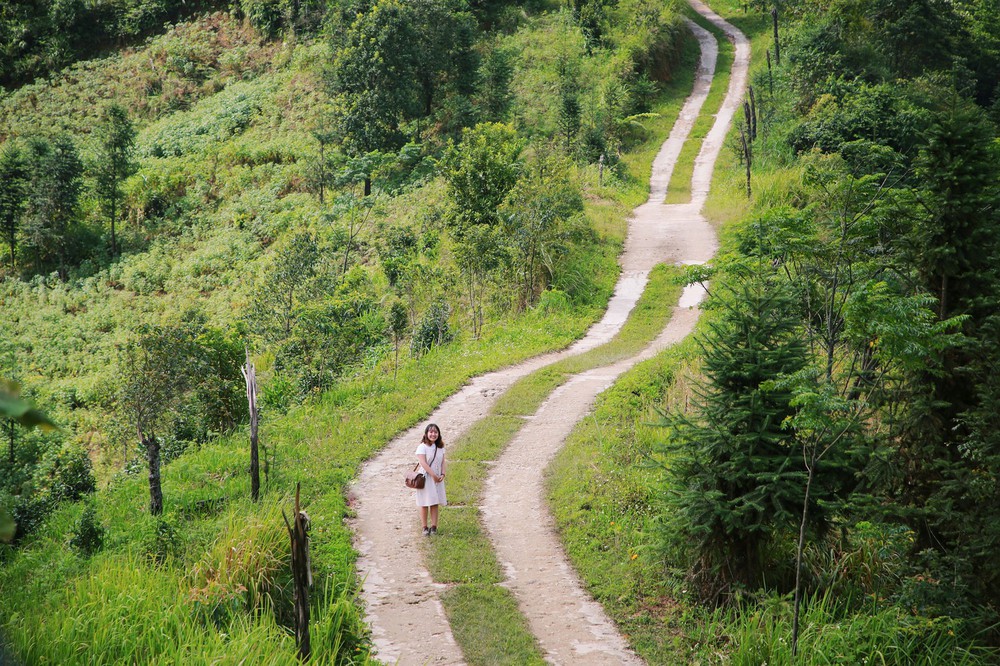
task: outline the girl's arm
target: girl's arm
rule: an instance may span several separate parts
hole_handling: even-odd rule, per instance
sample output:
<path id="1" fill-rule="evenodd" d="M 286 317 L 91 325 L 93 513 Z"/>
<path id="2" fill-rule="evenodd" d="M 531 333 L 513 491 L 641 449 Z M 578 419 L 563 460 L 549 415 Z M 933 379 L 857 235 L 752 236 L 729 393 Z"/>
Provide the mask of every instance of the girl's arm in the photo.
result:
<path id="1" fill-rule="evenodd" d="M 434 474 L 427 462 L 426 454 L 418 454 L 418 461 L 425 474 L 431 478 L 435 478 Z"/>

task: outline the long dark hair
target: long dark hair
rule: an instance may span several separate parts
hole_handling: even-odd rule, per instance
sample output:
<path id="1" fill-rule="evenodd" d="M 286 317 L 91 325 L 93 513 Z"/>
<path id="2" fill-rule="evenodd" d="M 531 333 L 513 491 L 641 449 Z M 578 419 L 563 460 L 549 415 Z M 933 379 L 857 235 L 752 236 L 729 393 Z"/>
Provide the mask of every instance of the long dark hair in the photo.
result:
<path id="1" fill-rule="evenodd" d="M 431 423 L 426 426 L 422 439 L 422 443 L 425 444 L 430 445 L 431 443 L 427 435 L 428 431 L 433 427 L 437 431 L 439 435 L 435 444 L 437 448 L 444 448 L 443 436 L 439 427 L 435 423 Z"/>

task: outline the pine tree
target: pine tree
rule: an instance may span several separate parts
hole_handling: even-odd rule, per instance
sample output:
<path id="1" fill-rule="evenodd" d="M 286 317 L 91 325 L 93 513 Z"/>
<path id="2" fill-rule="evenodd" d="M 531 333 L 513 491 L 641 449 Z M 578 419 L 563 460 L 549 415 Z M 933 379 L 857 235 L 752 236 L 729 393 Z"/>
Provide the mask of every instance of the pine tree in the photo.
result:
<path id="1" fill-rule="evenodd" d="M 760 261 L 753 269 L 738 266 L 711 298 L 711 308 L 716 311 L 699 343 L 702 349 L 704 382 L 698 386 L 693 415 L 677 415 L 667 418 L 672 433 L 665 450 L 668 475 L 664 525 L 670 535 L 680 535 L 682 552 L 691 558 L 691 575 L 700 596 L 715 600 L 739 587 L 760 584 L 776 534 L 794 529 L 800 512 L 805 478 L 799 447 L 782 423 L 793 414 L 791 390 L 771 386 L 772 380 L 797 373 L 807 364 L 807 350 L 800 335 L 797 299 L 788 282 Z"/>
<path id="2" fill-rule="evenodd" d="M 29 180 L 28 189 L 28 206 L 25 223 L 25 236 L 36 254 L 41 267 L 55 259 L 61 279 L 66 279 L 73 230 L 79 215 L 78 205 L 82 187 L 83 166 L 74 142 L 67 135 L 60 135 L 52 142 L 39 138 L 31 139 L 28 148 Z"/>

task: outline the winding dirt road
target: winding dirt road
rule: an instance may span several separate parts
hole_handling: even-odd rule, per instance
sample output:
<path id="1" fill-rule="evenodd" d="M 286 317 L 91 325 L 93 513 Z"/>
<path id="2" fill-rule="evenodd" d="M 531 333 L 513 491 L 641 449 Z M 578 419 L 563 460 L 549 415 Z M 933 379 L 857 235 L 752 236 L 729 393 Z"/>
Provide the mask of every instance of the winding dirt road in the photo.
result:
<path id="1" fill-rule="evenodd" d="M 666 329 L 638 355 L 615 364 L 576 375 L 553 392 L 497 461 L 486 484 L 482 512 L 486 529 L 503 565 L 509 586 L 550 664 L 640 663 L 598 603 L 589 598 L 567 560 L 545 504 L 542 474 L 576 423 L 589 412 L 596 396 L 626 370 L 686 336 L 695 325 L 701 293 L 695 288 L 685 290 Z M 621 259 L 622 274 L 604 317 L 582 339 L 564 351 L 536 357 L 518 365 L 477 377 L 438 407 L 426 420 L 443 424 L 449 441 L 454 441 L 487 413 L 500 395 L 521 377 L 556 361 L 608 342 L 622 326 L 646 285 L 650 271 L 658 263 L 699 263 L 709 260 L 716 250 L 715 233 L 700 213 L 707 195 L 714 165 L 746 84 L 750 47 L 745 37 L 697 0 L 690 0 L 697 11 L 724 30 L 736 46 L 736 56 L 725 101 L 696 161 L 690 204 L 666 205 L 662 203 L 676 160 L 707 96 L 717 60 L 717 43 L 708 32 L 689 21 L 702 53 L 694 89 L 653 164 L 650 200 L 635 210 Z M 363 593 L 378 659 L 398 664 L 464 664 L 437 593 L 446 586 L 435 584 L 424 566 L 412 496 L 400 481 L 412 464 L 413 452 L 422 433 L 423 423 L 397 437 L 363 468 L 350 493 L 357 517 L 352 521 Z M 522 492 L 515 498 L 503 485 L 513 478 Z"/>

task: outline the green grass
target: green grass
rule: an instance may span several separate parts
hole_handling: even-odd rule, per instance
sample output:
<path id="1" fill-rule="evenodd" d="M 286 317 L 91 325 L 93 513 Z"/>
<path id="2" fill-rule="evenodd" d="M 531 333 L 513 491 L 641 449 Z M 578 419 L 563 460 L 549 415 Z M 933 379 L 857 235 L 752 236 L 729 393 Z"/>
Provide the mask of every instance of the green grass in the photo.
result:
<path id="1" fill-rule="evenodd" d="M 490 585 L 461 585 L 451 588 L 442 595 L 442 600 L 448 614 L 454 636 L 461 647 L 466 662 L 472 666 L 490 666 L 508 664 L 512 666 L 540 666 L 546 663 L 526 622 L 510 592 L 501 587 Z"/>
<path id="2" fill-rule="evenodd" d="M 641 121 L 646 131 L 646 136 L 642 143 L 622 156 L 622 161 L 626 166 L 630 176 L 627 181 L 629 188 L 623 201 L 630 209 L 645 203 L 649 194 L 649 182 L 652 170 L 652 163 L 670 132 L 687 98 L 691 93 L 700 53 L 697 40 L 688 34 L 684 40 L 677 64 L 673 71 L 673 78 L 664 88 L 652 110 L 656 117 Z"/>
<path id="3" fill-rule="evenodd" d="M 707 30 L 714 36 L 719 46 L 719 50 L 715 73 L 706 99 L 699 115 L 693 126 L 688 140 L 682 148 L 669 183 L 665 203 L 671 204 L 689 202 L 691 198 L 691 182 L 695 160 L 700 152 L 704 139 L 710 131 L 716 120 L 716 116 L 728 89 L 732 65 L 735 53 L 732 43 L 728 41 L 723 31 L 689 7 L 685 11 L 688 17 Z"/>

